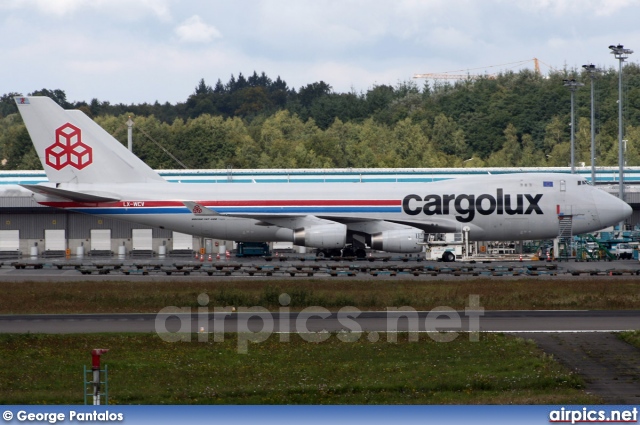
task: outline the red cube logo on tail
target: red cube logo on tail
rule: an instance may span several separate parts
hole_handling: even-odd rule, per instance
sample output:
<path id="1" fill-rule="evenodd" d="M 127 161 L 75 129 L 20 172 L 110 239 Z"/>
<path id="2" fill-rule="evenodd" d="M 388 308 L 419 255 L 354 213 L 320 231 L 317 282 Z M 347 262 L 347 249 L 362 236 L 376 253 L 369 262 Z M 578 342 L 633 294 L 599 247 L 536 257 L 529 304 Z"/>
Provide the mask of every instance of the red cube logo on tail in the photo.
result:
<path id="1" fill-rule="evenodd" d="M 77 127 L 69 123 L 67 123 L 55 130 L 55 143 L 45 149 L 45 158 L 46 164 L 55 169 L 60 170 L 69 165 L 80 170 L 92 163 L 92 148 L 81 141 L 81 130 Z"/>

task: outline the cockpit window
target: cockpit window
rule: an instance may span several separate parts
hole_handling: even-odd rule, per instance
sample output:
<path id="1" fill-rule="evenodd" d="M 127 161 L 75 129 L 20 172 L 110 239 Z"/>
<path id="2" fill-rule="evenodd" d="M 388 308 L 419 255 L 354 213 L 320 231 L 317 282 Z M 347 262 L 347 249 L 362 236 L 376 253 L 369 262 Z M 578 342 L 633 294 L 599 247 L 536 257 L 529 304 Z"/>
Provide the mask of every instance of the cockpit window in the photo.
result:
<path id="1" fill-rule="evenodd" d="M 581 180 L 583 181 L 578 181 L 578 185 L 589 185 L 590 183 L 586 180 Z"/>

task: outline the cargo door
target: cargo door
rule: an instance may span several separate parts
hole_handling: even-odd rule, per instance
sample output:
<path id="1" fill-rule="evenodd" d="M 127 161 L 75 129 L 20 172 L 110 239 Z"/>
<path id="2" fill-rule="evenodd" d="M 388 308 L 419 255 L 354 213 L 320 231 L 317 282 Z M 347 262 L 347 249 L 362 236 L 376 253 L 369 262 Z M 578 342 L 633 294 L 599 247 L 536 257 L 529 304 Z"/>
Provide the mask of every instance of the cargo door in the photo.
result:
<path id="1" fill-rule="evenodd" d="M 46 229 L 45 232 L 45 251 L 66 251 L 66 246 L 65 229 Z"/>
<path id="2" fill-rule="evenodd" d="M 0 230 L 0 251 L 19 251 L 19 230 Z"/>
<path id="3" fill-rule="evenodd" d="M 91 229 L 90 233 L 91 235 L 91 251 L 111 251 L 111 229 Z"/>
<path id="4" fill-rule="evenodd" d="M 193 250 L 193 236 L 186 234 L 177 232 L 173 232 L 173 250 Z"/>
<path id="5" fill-rule="evenodd" d="M 135 251 L 152 251 L 152 229 L 132 229 L 132 249 Z"/>

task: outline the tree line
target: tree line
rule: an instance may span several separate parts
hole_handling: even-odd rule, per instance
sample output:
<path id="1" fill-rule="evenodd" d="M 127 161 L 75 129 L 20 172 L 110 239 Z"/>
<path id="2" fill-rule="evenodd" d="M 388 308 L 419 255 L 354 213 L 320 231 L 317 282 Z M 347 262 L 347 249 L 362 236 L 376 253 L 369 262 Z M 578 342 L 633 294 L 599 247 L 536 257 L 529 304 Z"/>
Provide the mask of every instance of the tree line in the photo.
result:
<path id="1" fill-rule="evenodd" d="M 254 73 L 247 78 L 241 73 L 224 83 L 219 79 L 212 87 L 201 78 L 185 102 L 171 103 L 115 104 L 98 100 L 70 102 L 62 89 L 41 89 L 28 94 L 49 96 L 64 108 L 82 110 L 125 145 L 127 136 L 126 122 L 130 115 L 134 122 L 134 152 L 154 169 L 180 168 L 160 145 L 190 168 L 249 168 L 484 167 L 568 166 L 570 159 L 570 93 L 562 81 L 573 78 L 586 84 L 575 92 L 575 161 L 590 164 L 590 77 L 582 70 L 553 71 L 545 77 L 527 69 L 452 82 L 439 80 L 418 83 L 414 80 L 399 82 L 395 85 L 376 85 L 364 92 L 337 93 L 324 80 L 308 84 L 296 90 L 279 77 L 273 80 L 264 73 Z M 618 72 L 612 68 L 602 72 L 595 80 L 596 165 L 601 166 L 618 165 Z M 19 93 L 8 93 L 0 97 L 0 170 L 42 169 L 13 100 Z M 640 165 L 640 66 L 630 63 L 624 67 L 623 99 L 627 166 Z"/>

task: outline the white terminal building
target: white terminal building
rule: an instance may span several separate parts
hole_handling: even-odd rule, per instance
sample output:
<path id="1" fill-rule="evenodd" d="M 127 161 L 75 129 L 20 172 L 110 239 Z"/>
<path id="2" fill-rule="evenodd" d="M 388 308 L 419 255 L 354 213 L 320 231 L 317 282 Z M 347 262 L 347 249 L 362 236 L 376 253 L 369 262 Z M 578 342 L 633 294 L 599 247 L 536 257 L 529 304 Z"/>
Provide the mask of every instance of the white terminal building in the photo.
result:
<path id="1" fill-rule="evenodd" d="M 21 188 L 20 184 L 35 184 L 48 181 L 44 171 L 0 171 L 0 256 L 33 255 L 44 257 L 66 255 L 64 253 L 92 255 L 191 255 L 202 248 L 206 254 L 216 254 L 233 248 L 234 241 L 213 240 L 182 234 L 165 229 L 148 227 L 107 218 L 103 218 L 41 206 L 35 202 L 31 191 Z M 171 183 L 212 183 L 223 184 L 246 183 L 280 183 L 284 192 L 288 184 L 337 182 L 345 184 L 344 191 L 357 190 L 357 184 L 372 184 L 384 182 L 433 182 L 471 175 L 545 172 L 558 173 L 571 173 L 569 167 L 546 167 L 542 168 L 473 168 L 371 169 L 284 169 L 158 170 L 159 174 Z M 640 222 L 640 167 L 626 167 L 624 176 L 625 200 L 635 210 L 625 223 L 625 230 L 634 230 Z M 619 196 L 619 169 L 615 167 L 597 167 L 595 185 L 614 195 Z M 576 172 L 591 182 L 591 167 L 576 167 Z"/>

